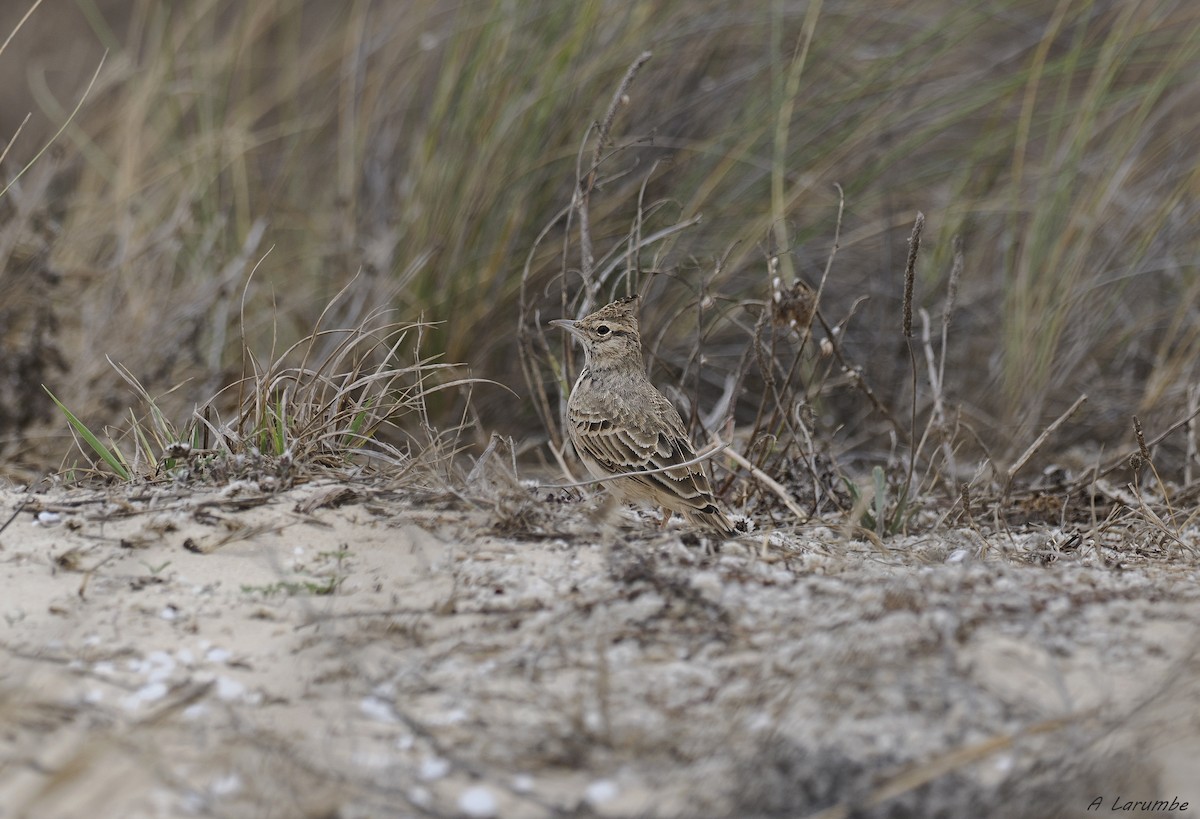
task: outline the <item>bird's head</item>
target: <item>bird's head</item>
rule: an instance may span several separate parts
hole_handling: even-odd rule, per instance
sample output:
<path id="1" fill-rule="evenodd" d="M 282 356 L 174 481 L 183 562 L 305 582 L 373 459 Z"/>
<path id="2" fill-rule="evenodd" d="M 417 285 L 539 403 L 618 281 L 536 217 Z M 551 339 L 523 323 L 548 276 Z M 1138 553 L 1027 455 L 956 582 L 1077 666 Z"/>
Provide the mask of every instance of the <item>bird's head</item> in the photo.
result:
<path id="1" fill-rule="evenodd" d="M 558 319 L 548 323 L 572 334 L 583 346 L 587 365 L 594 369 L 633 365 L 643 368 L 637 312 L 638 297 L 634 296 L 613 302 L 578 320 Z"/>

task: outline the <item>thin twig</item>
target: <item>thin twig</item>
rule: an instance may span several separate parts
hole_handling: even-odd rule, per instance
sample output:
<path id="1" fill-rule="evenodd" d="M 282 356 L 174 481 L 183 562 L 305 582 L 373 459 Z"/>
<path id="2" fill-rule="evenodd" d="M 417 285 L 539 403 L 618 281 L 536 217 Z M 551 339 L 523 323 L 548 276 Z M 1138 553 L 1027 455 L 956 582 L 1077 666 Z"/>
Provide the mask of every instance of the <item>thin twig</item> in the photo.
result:
<path id="1" fill-rule="evenodd" d="M 767 487 L 779 497 L 788 508 L 801 521 L 807 520 L 809 516 L 790 495 L 784 487 L 754 465 L 735 450 L 729 449 L 727 455 L 738 464 L 749 471 L 753 477 Z"/>
<path id="2" fill-rule="evenodd" d="M 1192 385 L 1187 392 L 1187 404 L 1190 415 L 1187 425 L 1187 431 L 1185 449 L 1184 478 L 1184 485 L 1189 487 L 1192 483 L 1194 466 L 1200 459 L 1197 441 L 1197 425 L 1195 421 L 1195 416 L 1200 410 L 1200 385 Z"/>
<path id="3" fill-rule="evenodd" d="M 703 218 L 703 214 L 697 214 L 686 220 L 670 225 L 655 232 L 650 235 L 639 238 L 636 250 L 640 250 L 693 226 L 700 224 Z M 615 256 L 595 278 L 597 282 L 604 282 L 622 262 L 626 256 Z M 590 308 L 585 311 L 581 311 L 581 315 L 591 312 Z"/>
<path id="4" fill-rule="evenodd" d="M 874 408 L 895 430 L 899 439 L 904 440 L 909 437 L 909 433 L 867 383 L 860 367 L 852 363 L 846 356 L 838 340 L 838 336 L 818 309 L 815 314 L 825 332 L 831 350 L 835 358 L 845 373 L 859 390 L 868 398 Z"/>
<path id="5" fill-rule="evenodd" d="M 0 532 L 3 532 L 18 516 L 25 507 L 28 502 L 28 495 L 22 499 L 8 519 L 2 524 L 0 524 Z"/>
<path id="6" fill-rule="evenodd" d="M 812 301 L 812 311 L 803 333 L 799 346 L 801 351 L 811 337 L 812 323 L 812 317 L 816 316 L 820 306 L 821 300 L 834 259 L 840 247 L 840 236 L 843 220 L 845 199 L 843 187 L 838 183 L 833 184 L 839 195 L 839 201 L 834 230 L 833 242 L 820 280 Z"/>
<path id="7" fill-rule="evenodd" d="M 594 252 L 590 228 L 590 196 L 594 188 L 602 151 L 608 142 L 613 122 L 620 106 L 628 102 L 628 89 L 639 70 L 652 56 L 651 51 L 645 51 L 637 57 L 627 70 L 611 99 L 604 118 L 598 125 L 591 166 L 586 174 L 578 179 L 575 204 L 579 217 L 579 226 L 581 250 L 581 267 L 585 282 L 591 283 L 594 265 Z"/>
<path id="8" fill-rule="evenodd" d="M 584 289 L 585 295 L 584 305 L 585 311 L 590 311 L 590 306 L 599 288 L 599 282 L 593 277 L 594 251 L 590 228 L 590 195 L 595 182 L 596 170 L 594 166 L 585 176 L 582 168 L 583 156 L 594 125 L 588 128 L 581 142 L 576 162 L 576 172 L 577 184 L 572 203 L 572 213 L 578 214 L 580 243 L 580 266 L 585 285 Z M 569 230 L 564 236 L 564 248 L 563 259 L 566 264 Z"/>
<path id="9" fill-rule="evenodd" d="M 619 107 L 628 103 L 628 89 L 636 75 L 644 65 L 652 56 L 652 52 L 644 50 L 634 61 L 627 70 L 611 99 L 604 118 L 600 124 L 594 156 L 592 172 L 594 173 L 604 146 L 608 143 L 612 125 Z"/>
<path id="10" fill-rule="evenodd" d="M 1157 436 L 1147 442 L 1147 447 L 1154 447 L 1170 435 L 1196 418 L 1200 416 L 1200 406 L 1193 411 L 1189 411 L 1188 415 L 1178 420 Z M 1132 451 L 1126 452 L 1115 458 L 1098 472 L 1093 479 L 1107 476 L 1112 472 L 1125 466 L 1131 456 L 1138 453 L 1138 448 Z"/>
<path id="11" fill-rule="evenodd" d="M 960 235 L 955 235 L 952 240 L 953 258 L 942 315 L 940 355 L 938 361 L 935 395 L 935 402 L 942 431 L 942 442 L 943 458 L 948 465 L 950 474 L 955 474 L 956 470 L 952 448 L 945 432 L 945 415 L 944 400 L 945 368 L 948 351 L 948 335 L 957 299 L 959 285 L 964 267 L 964 244 Z"/>
<path id="12" fill-rule="evenodd" d="M 658 162 L 654 162 L 639 187 L 637 206 L 630 237 L 626 245 L 626 256 L 627 260 L 625 282 L 626 280 L 625 297 L 631 297 L 636 289 L 633 280 L 635 275 L 640 277 L 641 269 L 641 247 L 642 233 L 645 215 L 645 199 L 646 189 L 650 180 L 658 166 Z"/>
<path id="13" fill-rule="evenodd" d="M 1007 497 L 1014 478 L 1017 473 L 1038 450 L 1053 433 L 1077 411 L 1087 400 L 1087 394 L 1081 394 L 1069 408 L 1046 428 L 1009 468 L 1006 473 L 1006 478 L 1003 496 Z"/>
<path id="14" fill-rule="evenodd" d="M 948 332 L 951 324 L 952 316 L 956 304 L 959 285 L 964 266 L 964 247 L 962 237 L 956 234 L 952 239 L 953 255 L 953 260 L 947 288 L 947 294 L 942 314 L 941 345 L 939 368 L 939 382 L 944 383 L 945 364 L 948 347 Z"/>

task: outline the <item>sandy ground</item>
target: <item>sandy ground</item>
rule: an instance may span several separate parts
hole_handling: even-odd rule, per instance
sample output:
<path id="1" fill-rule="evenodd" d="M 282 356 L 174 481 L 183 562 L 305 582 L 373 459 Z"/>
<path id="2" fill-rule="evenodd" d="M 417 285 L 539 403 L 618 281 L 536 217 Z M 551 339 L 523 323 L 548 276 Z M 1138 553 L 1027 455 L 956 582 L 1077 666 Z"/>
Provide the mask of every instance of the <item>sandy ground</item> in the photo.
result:
<path id="1" fill-rule="evenodd" d="M 786 537 L 753 535 L 714 551 L 677 528 L 664 532 L 624 511 L 617 522 L 596 523 L 587 503 L 522 502 L 510 495 L 479 503 L 383 486 L 316 481 L 280 492 L 249 481 L 217 489 L 176 487 L 0 493 L 0 552 L 0 817 L 140 817 L 639 816 L 652 817 L 1189 815 L 1200 810 L 1200 597 L 1195 560 L 1174 544 L 1120 537 L 1096 544 L 1037 527 L 990 537 L 969 529 L 871 544 L 813 524 Z"/>

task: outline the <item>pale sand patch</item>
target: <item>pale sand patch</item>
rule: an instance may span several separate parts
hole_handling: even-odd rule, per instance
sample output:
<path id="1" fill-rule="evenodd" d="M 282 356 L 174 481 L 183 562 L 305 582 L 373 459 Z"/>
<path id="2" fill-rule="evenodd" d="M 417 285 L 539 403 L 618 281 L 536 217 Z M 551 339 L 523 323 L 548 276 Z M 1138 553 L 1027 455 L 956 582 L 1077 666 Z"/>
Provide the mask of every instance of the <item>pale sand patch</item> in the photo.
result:
<path id="1" fill-rule="evenodd" d="M 1200 810 L 1200 666 L 1196 651 L 1200 604 L 1196 567 L 1179 558 L 1106 569 L 1081 552 L 1049 566 L 1024 565 L 1021 550 L 1046 542 L 1046 533 L 1004 538 L 1004 553 L 981 561 L 953 554 L 970 536 L 894 539 L 884 551 L 816 526 L 770 543 L 729 544 L 716 556 L 638 522 L 606 530 L 569 505 L 544 504 L 523 540 L 490 532 L 495 519 L 512 524 L 512 508 L 497 517 L 456 500 L 318 481 L 274 495 L 248 484 L 230 489 L 161 488 L 0 494 L 0 520 L 28 504 L 0 536 L 0 818 L 190 816 L 805 816 L 903 781 L 878 815 L 1086 815 L 1091 799 L 1179 799 Z"/>

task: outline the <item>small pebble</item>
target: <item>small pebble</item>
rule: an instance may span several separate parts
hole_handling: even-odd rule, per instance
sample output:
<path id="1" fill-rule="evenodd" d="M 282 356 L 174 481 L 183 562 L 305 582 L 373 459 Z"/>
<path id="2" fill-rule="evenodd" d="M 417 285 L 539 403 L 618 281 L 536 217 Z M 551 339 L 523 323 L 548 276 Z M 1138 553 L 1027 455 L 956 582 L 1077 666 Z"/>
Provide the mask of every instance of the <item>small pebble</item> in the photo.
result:
<path id="1" fill-rule="evenodd" d="M 585 791 L 585 800 L 594 807 L 617 798 L 619 791 L 615 783 L 610 780 L 598 780 L 588 785 Z"/>
<path id="2" fill-rule="evenodd" d="M 487 819 L 496 815 L 498 807 L 494 796 L 489 789 L 483 786 L 475 786 L 463 792 L 458 801 L 459 809 L 468 816 L 477 819 Z"/>
<path id="3" fill-rule="evenodd" d="M 240 777 L 236 774 L 232 773 L 219 778 L 213 782 L 210 788 L 210 792 L 216 796 L 229 796 L 241 790 L 242 782 Z"/>
<path id="4" fill-rule="evenodd" d="M 131 695 L 125 697 L 121 704 L 128 710 L 135 710 L 144 704 L 156 701 L 165 697 L 169 690 L 168 686 L 162 682 L 153 682 L 144 686 Z"/>
<path id="5" fill-rule="evenodd" d="M 236 680 L 223 676 L 216 679 L 216 696 L 223 701 L 229 701 L 238 699 L 242 697 L 246 690 L 244 684 Z"/>
<path id="6" fill-rule="evenodd" d="M 437 757 L 427 757 L 421 761 L 418 777 L 425 781 L 433 781 L 444 777 L 450 772 L 450 764 L 447 760 Z"/>
<path id="7" fill-rule="evenodd" d="M 376 697 L 371 696 L 363 698 L 360 704 L 360 710 L 364 716 L 379 722 L 394 723 L 398 721 L 393 711 L 391 703 Z"/>

